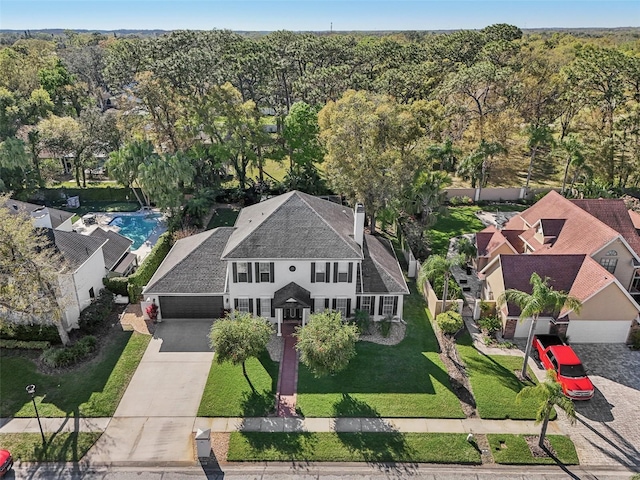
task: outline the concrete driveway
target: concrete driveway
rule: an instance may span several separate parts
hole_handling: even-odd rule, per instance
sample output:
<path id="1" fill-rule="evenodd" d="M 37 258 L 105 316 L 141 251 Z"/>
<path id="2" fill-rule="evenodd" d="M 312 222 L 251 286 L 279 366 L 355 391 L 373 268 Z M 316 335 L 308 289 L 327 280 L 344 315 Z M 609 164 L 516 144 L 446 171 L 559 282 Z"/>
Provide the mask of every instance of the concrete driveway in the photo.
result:
<path id="1" fill-rule="evenodd" d="M 207 336 L 211 326 L 212 320 L 166 320 L 159 325 L 116 411 L 105 432 L 85 458 L 88 462 L 98 462 L 106 464 L 117 464 L 174 461 L 189 463 L 195 461 L 192 437 L 193 426 L 214 354 L 209 348 Z"/>
<path id="2" fill-rule="evenodd" d="M 640 351 L 629 351 L 627 346 L 617 344 L 574 344 L 572 346 L 582 361 L 596 389 L 595 397 L 585 402 L 575 402 L 578 420 L 575 426 L 569 426 L 565 419 L 561 418 L 563 429 L 569 434 L 575 445 L 582 465 L 620 465 L 637 470 L 640 466 Z"/>

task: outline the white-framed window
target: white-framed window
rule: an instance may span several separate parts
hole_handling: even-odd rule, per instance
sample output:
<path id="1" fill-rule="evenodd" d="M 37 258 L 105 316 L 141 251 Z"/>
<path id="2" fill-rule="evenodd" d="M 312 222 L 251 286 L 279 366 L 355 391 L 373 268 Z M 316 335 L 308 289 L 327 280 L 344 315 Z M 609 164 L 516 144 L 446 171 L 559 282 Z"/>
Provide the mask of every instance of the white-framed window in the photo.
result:
<path id="1" fill-rule="evenodd" d="M 248 263 L 246 262 L 237 262 L 237 281 L 240 282 L 244 282 L 244 283 L 248 282 Z"/>
<path id="2" fill-rule="evenodd" d="M 609 258 L 605 257 L 600 260 L 600 264 L 608 271 L 613 274 L 614 274 L 617 265 L 618 259 L 616 258 Z"/>
<path id="3" fill-rule="evenodd" d="M 315 298 L 314 301 L 314 313 L 322 313 L 325 309 L 325 299 L 323 298 Z"/>
<path id="4" fill-rule="evenodd" d="M 383 298 L 383 302 L 382 313 L 384 317 L 393 315 L 394 301 L 395 297 L 391 296 L 384 296 Z"/>
<path id="5" fill-rule="evenodd" d="M 347 318 L 347 299 L 345 298 L 337 298 L 336 301 L 336 311 L 340 312 L 343 318 Z"/>
<path id="6" fill-rule="evenodd" d="M 270 263 L 268 262 L 260 262 L 259 265 L 259 281 L 267 283 L 271 281 L 271 272 Z"/>
<path id="7" fill-rule="evenodd" d="M 326 268 L 326 264 L 323 262 L 316 262 L 315 265 L 315 281 L 319 283 L 325 282 Z"/>
<path id="8" fill-rule="evenodd" d="M 237 310 L 240 312 L 248 313 L 250 312 L 249 303 L 249 298 L 238 298 L 237 301 Z"/>
<path id="9" fill-rule="evenodd" d="M 260 316 L 262 317 L 269 318 L 271 315 L 271 298 L 265 297 L 259 299 L 260 305 Z"/>
<path id="10" fill-rule="evenodd" d="M 370 296 L 363 296 L 361 297 L 360 306 L 360 310 L 365 310 L 363 311 L 370 312 L 371 310 L 371 301 L 372 297 Z"/>
<path id="11" fill-rule="evenodd" d="M 348 282 L 348 262 L 338 262 L 338 282 Z"/>

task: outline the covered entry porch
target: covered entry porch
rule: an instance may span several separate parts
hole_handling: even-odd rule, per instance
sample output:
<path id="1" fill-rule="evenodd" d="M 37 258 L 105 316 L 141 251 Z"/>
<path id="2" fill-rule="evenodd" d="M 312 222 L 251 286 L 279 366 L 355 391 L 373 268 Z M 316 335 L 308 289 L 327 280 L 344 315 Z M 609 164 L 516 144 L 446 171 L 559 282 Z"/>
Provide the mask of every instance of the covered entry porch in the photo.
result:
<path id="1" fill-rule="evenodd" d="M 310 292 L 293 282 L 274 292 L 273 305 L 275 312 L 277 327 L 277 335 L 282 337 L 282 327 L 283 323 L 295 325 L 300 325 L 305 326 L 309 318 L 311 307 L 311 301 Z"/>

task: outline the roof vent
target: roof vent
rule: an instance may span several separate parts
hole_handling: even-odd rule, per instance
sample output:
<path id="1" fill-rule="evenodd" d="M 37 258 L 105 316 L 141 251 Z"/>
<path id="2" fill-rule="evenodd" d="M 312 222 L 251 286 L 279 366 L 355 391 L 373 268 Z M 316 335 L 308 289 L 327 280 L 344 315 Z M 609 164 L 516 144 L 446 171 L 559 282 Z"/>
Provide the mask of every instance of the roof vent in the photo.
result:
<path id="1" fill-rule="evenodd" d="M 16 204 L 14 204 L 12 205 L 13 209 L 17 211 L 18 209 L 18 205 Z"/>

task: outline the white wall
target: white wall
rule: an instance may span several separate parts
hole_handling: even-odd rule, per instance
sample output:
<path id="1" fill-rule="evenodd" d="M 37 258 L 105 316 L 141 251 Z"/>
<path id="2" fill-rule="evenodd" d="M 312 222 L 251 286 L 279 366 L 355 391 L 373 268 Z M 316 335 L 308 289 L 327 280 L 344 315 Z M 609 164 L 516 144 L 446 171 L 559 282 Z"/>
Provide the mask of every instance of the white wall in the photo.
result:
<path id="1" fill-rule="evenodd" d="M 569 323 L 568 328 L 566 333 L 571 343 L 625 343 L 629 334 L 631 324 L 628 320 L 622 321 L 609 320 L 595 321 L 591 320 L 583 321 L 572 319 Z"/>
<path id="2" fill-rule="evenodd" d="M 231 261 L 228 265 L 228 276 L 229 294 L 232 304 L 234 298 L 247 296 L 252 298 L 265 297 L 272 297 L 275 292 L 289 283 L 294 282 L 311 293 L 311 297 L 321 297 L 326 298 L 347 297 L 355 300 L 357 273 L 356 261 L 352 260 L 353 266 L 352 283 L 333 283 L 333 267 L 334 261 L 330 261 L 331 265 L 330 279 L 332 283 L 311 283 L 311 261 L 294 260 L 274 261 L 274 283 L 255 283 L 255 262 L 251 262 L 252 274 L 252 283 L 234 283 Z M 295 266 L 295 273 L 289 270 L 289 266 Z M 315 261 L 318 263 L 327 261 Z"/>
<path id="3" fill-rule="evenodd" d="M 89 291 L 93 287 L 96 298 L 104 286 L 101 279 L 105 276 L 104 256 L 101 247 L 73 274 L 73 278 L 79 306 L 81 311 L 91 303 Z"/>
<path id="4" fill-rule="evenodd" d="M 62 315 L 64 323 L 65 329 L 68 330 L 71 328 L 78 328 L 78 322 L 80 311 L 78 303 L 73 274 L 58 274 L 58 282 L 60 290 L 60 296 L 59 303 L 63 311 Z"/>
<path id="5" fill-rule="evenodd" d="M 515 331 L 514 338 L 527 338 L 529 331 L 531 323 L 531 319 L 526 319 L 522 321 L 518 320 Z M 550 326 L 550 318 L 539 318 L 536 325 L 535 334 L 548 334 Z"/>

